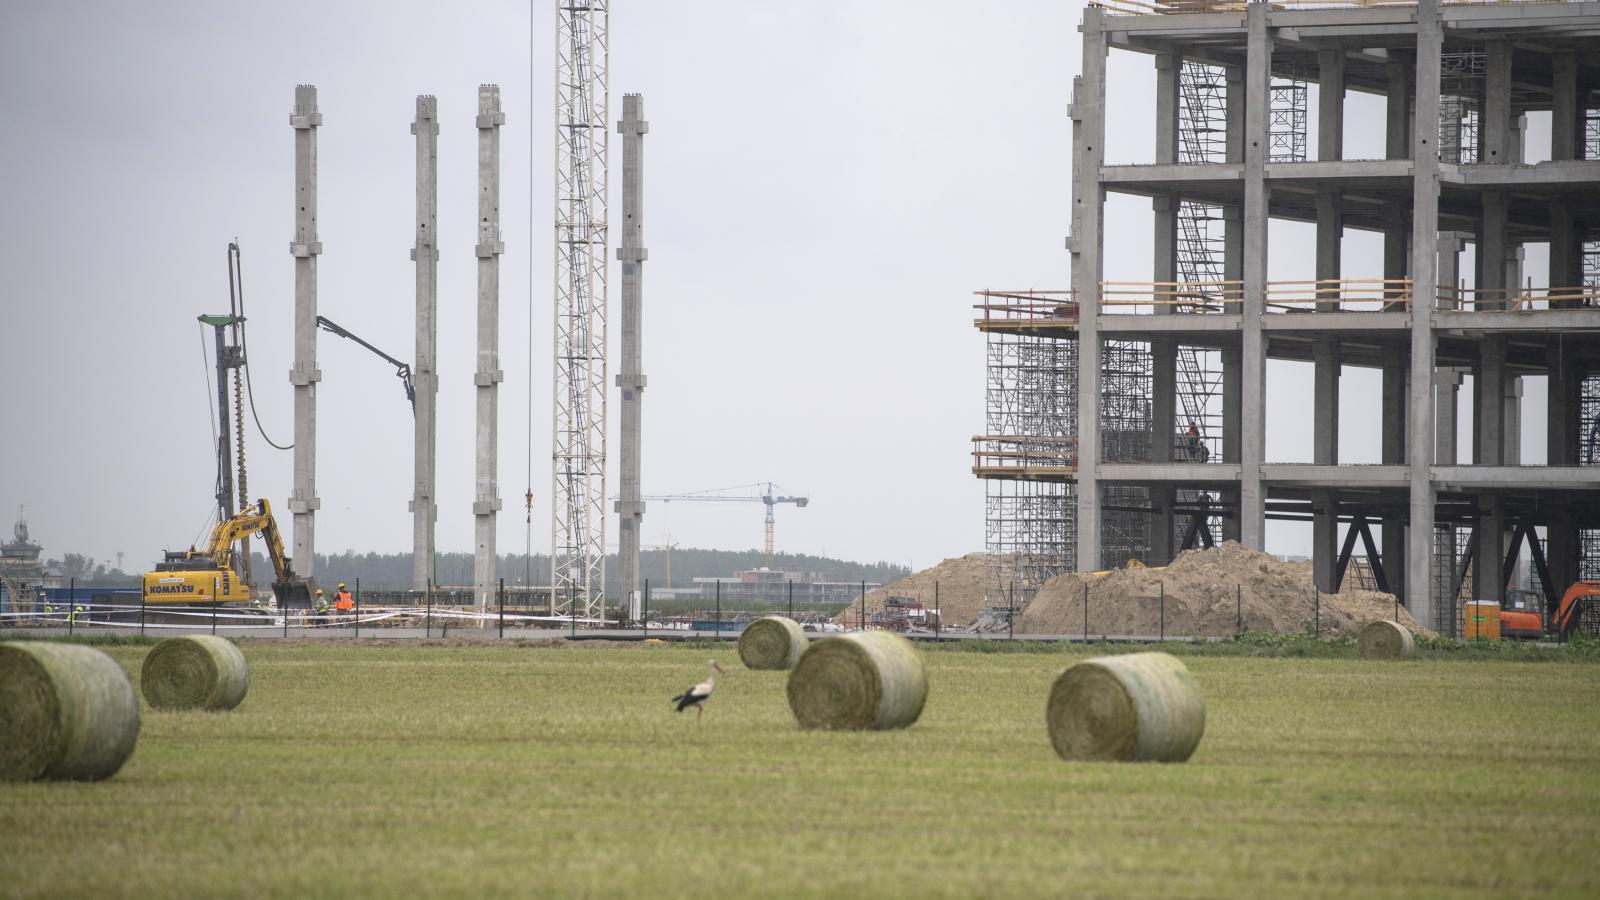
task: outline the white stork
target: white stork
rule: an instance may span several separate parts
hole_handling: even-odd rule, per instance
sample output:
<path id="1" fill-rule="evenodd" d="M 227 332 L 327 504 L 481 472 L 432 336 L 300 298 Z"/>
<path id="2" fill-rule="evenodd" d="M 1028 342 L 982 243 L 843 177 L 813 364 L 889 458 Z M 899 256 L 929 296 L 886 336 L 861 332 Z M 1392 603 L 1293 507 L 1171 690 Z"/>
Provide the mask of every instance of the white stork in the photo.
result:
<path id="1" fill-rule="evenodd" d="M 723 670 L 714 659 L 708 662 L 708 675 L 706 679 L 690 688 L 681 694 L 671 699 L 678 704 L 675 711 L 680 712 L 692 706 L 697 709 L 697 724 L 703 715 L 704 704 L 711 696 L 715 687 L 716 675 Z"/>

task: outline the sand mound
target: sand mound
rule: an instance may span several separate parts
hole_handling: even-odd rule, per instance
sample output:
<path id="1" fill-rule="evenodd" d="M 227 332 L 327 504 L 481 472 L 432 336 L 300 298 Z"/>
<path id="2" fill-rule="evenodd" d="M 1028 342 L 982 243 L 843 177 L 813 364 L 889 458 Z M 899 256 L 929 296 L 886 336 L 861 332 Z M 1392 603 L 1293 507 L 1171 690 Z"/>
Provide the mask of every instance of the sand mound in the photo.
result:
<path id="1" fill-rule="evenodd" d="M 1320 613 L 1315 612 L 1310 566 L 1300 563 L 1287 563 L 1232 541 L 1215 548 L 1185 551 L 1164 569 L 1120 569 L 1099 577 L 1077 573 L 1060 576 L 1044 583 L 1033 602 L 1018 616 L 1015 631 L 1020 634 L 1082 634 L 1084 629 L 1084 589 L 1088 586 L 1088 625 L 1090 635 L 1155 636 L 1161 629 L 1160 595 L 1165 591 L 1165 634 L 1169 636 L 1225 636 L 1235 634 L 1240 614 L 1245 631 L 1296 633 L 1310 631 L 1316 617 L 1322 636 L 1356 635 L 1368 620 L 1394 618 L 1394 597 L 1384 592 L 1354 591 L 1320 597 Z M 1403 607 L 1398 620 L 1412 631 L 1422 631 Z"/>
<path id="2" fill-rule="evenodd" d="M 944 626 L 965 626 L 974 619 L 984 604 L 984 584 L 987 561 L 987 554 L 975 553 L 945 560 L 936 566 L 909 575 L 869 592 L 866 597 L 867 615 L 884 611 L 888 596 L 908 597 L 920 602 L 925 609 L 933 610 L 935 606 L 934 585 L 939 584 L 939 604 Z M 859 599 L 832 621 L 856 623 L 861 615 Z"/>

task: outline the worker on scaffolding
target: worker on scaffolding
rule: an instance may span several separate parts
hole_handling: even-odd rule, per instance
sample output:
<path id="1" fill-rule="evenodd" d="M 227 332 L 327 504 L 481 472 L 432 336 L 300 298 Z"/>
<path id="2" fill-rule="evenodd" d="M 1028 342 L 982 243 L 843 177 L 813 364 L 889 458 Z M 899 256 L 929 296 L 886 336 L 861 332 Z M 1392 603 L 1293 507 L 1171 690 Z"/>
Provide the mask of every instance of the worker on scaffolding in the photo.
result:
<path id="1" fill-rule="evenodd" d="M 1191 418 L 1188 423 L 1185 446 L 1189 456 L 1192 460 L 1200 458 L 1200 432 L 1196 422 Z"/>

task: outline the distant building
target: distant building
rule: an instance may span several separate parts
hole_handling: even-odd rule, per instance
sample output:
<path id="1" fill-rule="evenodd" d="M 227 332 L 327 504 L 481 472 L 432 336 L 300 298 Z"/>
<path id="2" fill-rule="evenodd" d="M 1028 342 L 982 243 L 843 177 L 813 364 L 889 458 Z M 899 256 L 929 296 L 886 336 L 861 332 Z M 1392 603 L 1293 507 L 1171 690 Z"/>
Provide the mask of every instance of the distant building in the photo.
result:
<path id="1" fill-rule="evenodd" d="M 788 602 L 791 595 L 797 604 L 814 605 L 855 600 L 865 591 L 879 587 L 880 583 L 855 581 L 851 582 L 825 581 L 820 573 L 790 572 L 761 568 L 733 573 L 728 579 L 697 577 L 693 579 L 695 590 L 692 596 L 708 599 L 716 598 L 720 582 L 720 596 L 725 601 L 758 601 L 776 603 Z"/>
<path id="2" fill-rule="evenodd" d="M 24 602 L 30 610 L 39 590 L 64 587 L 66 582 L 62 572 L 41 562 L 42 546 L 31 541 L 26 520 L 20 514 L 14 525 L 12 542 L 0 543 L 0 611 L 22 611 Z"/>

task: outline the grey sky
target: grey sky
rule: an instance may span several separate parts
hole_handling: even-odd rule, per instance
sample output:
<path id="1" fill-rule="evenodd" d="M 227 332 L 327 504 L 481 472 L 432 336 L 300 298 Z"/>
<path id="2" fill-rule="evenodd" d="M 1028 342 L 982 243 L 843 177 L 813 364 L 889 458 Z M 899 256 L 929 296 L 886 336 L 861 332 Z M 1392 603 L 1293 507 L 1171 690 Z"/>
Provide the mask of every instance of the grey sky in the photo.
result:
<path id="1" fill-rule="evenodd" d="M 553 173 L 553 7 L 534 3 L 530 93 L 528 3 L 65 3 L 0 5 L 0 159 L 7 199 L 0 211 L 0 422 L 0 520 L 22 503 L 48 552 L 126 553 L 130 571 L 196 539 L 211 508 L 213 462 L 197 313 L 226 310 L 225 244 L 237 235 L 243 247 L 256 401 L 268 432 L 284 443 L 290 432 L 292 101 L 295 83 L 316 83 L 320 94 L 320 311 L 403 359 L 412 355 L 413 110 L 416 93 L 437 94 L 440 108 L 440 320 L 439 549 L 470 550 L 473 433 L 475 94 L 479 82 L 500 83 L 504 97 L 502 311 L 501 550 L 521 551 L 528 451 L 529 271 L 531 280 L 533 549 L 549 551 Z M 1078 70 L 1080 3 L 1034 0 L 992 7 L 952 2 L 686 4 L 616 0 L 611 13 L 611 120 L 619 119 L 623 92 L 643 92 L 651 130 L 646 145 L 645 493 L 677 492 L 772 479 L 813 505 L 778 510 L 779 549 L 916 563 L 983 548 L 982 487 L 968 472 L 969 437 L 983 428 L 983 338 L 970 326 L 973 288 L 1066 287 L 1070 77 Z M 402 551 L 410 545 L 411 416 L 389 366 L 327 334 L 320 342 L 318 549 Z M 651 504 L 643 539 L 731 549 L 760 545 L 761 505 Z M 1148 155 L 1151 88 L 1147 57 L 1113 53 L 1113 161 L 1141 161 Z M 1148 203 L 1112 201 L 1107 272 L 1135 279 L 1149 271 Z M 1295 394 L 1310 380 L 1290 370 L 1268 381 L 1281 421 L 1269 427 L 1268 459 L 1309 458 L 1309 417 Z M 290 489 L 289 454 L 270 451 L 250 428 L 251 491 L 283 506 Z M 1269 549 L 1303 552 L 1298 531 L 1272 528 Z M 1295 246 L 1274 253 L 1274 274 L 1310 263 Z M 1347 406 L 1349 441 L 1376 441 Z"/>

